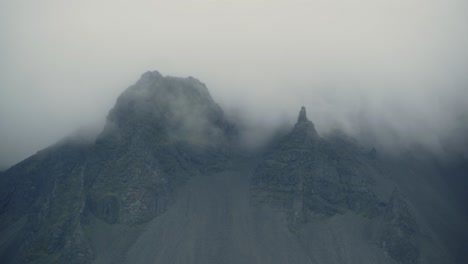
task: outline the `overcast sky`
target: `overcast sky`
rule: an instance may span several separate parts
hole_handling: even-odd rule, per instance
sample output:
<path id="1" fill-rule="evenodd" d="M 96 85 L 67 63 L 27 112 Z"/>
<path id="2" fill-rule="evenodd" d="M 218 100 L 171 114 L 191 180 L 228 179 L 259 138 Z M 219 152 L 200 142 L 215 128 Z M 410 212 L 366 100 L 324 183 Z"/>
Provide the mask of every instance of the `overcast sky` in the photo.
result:
<path id="1" fill-rule="evenodd" d="M 237 0 L 79 0 L 0 0 L 0 167 L 9 166 L 64 137 L 80 127 L 99 129 L 118 95 L 148 70 L 159 70 L 163 75 L 193 76 L 206 83 L 214 98 L 229 112 L 236 108 L 250 119 L 269 126 L 281 120 L 295 119 L 301 105 L 307 106 L 309 116 L 322 134 L 336 125 L 359 137 L 372 139 L 386 146 L 422 144 L 433 150 L 440 149 L 441 141 L 451 139 L 456 147 L 468 122 L 468 1 L 464 0 Z"/>

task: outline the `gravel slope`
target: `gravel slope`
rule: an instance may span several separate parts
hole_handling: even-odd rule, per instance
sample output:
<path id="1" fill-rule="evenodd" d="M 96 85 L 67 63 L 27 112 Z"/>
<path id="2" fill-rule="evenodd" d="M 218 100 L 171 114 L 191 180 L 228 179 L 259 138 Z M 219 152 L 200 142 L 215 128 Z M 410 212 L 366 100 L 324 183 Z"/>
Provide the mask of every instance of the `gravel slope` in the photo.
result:
<path id="1" fill-rule="evenodd" d="M 250 185 L 251 169 L 248 165 L 244 170 L 234 172 L 230 171 L 193 178 L 187 185 L 180 190 L 175 202 L 167 212 L 139 228 L 130 228 L 118 225 L 96 228 L 94 242 L 99 254 L 94 264 L 112 263 L 283 263 L 392 263 L 380 248 L 366 242 L 376 226 L 354 215 L 340 215 L 329 219 L 308 224 L 299 230 L 290 231 L 284 215 L 279 211 L 255 204 L 251 201 L 249 191 Z"/>

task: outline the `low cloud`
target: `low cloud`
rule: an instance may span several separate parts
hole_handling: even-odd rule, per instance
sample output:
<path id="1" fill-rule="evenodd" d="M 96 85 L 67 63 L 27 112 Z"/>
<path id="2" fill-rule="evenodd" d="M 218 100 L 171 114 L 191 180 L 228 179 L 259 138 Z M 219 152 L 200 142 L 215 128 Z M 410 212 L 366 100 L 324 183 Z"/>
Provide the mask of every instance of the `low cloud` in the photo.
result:
<path id="1" fill-rule="evenodd" d="M 322 135 L 335 128 L 341 128 L 367 144 L 399 151 L 419 145 L 437 153 L 448 152 L 466 153 L 466 140 L 468 104 L 468 16 L 468 4 L 464 0 L 328 1 L 323 0 L 309 1 L 230 1 L 192 0 L 160 1 L 141 0 L 133 1 L 87 0 L 74 3 L 52 0 L 38 1 L 21 0 L 17 1 L 0 1 L 0 154 L 0 167 L 7 167 L 66 136 L 82 126 L 90 127 L 95 131 L 102 129 L 105 118 L 119 94 L 147 70 L 156 70 L 172 76 L 193 76 L 205 83 L 216 101 L 221 105 L 227 114 L 240 115 L 250 133 L 248 137 L 252 145 L 259 144 L 280 127 L 294 122 L 301 105 L 307 106 L 309 117 Z"/>

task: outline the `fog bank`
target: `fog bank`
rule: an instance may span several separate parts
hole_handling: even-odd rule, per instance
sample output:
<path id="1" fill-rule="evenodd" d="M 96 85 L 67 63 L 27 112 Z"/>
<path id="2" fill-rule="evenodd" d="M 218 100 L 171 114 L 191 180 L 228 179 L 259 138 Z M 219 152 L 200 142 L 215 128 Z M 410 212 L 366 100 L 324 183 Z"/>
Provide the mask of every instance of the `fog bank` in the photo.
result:
<path id="1" fill-rule="evenodd" d="M 0 126 L 0 168 L 10 166 L 82 127 L 89 131 L 99 131 L 109 110 L 121 92 L 136 81 L 143 72 L 154 69 L 171 76 L 194 76 L 206 84 L 215 100 L 228 112 L 241 115 L 251 132 L 252 144 L 281 124 L 294 122 L 301 105 L 307 106 L 308 115 L 322 134 L 335 128 L 341 128 L 358 138 L 381 148 L 401 150 L 418 145 L 437 153 L 448 152 L 466 153 L 468 124 L 468 3 L 463 0 L 400 0 L 326 1 L 206 0 L 197 1 L 185 0 L 168 1 L 144 0 L 96 1 L 20 0 L 14 1 L 0 0 Z"/>

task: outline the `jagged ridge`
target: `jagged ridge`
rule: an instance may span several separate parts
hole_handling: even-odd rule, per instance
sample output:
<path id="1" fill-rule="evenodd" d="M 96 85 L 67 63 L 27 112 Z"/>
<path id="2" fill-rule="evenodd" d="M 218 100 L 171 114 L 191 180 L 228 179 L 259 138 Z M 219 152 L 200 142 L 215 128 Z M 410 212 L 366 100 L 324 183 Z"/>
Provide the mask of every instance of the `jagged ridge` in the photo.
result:
<path id="1" fill-rule="evenodd" d="M 222 109 L 212 99 L 205 85 L 194 78 L 165 77 L 154 71 L 143 74 L 140 80 L 121 95 L 110 112 L 104 129 L 95 142 L 89 143 L 66 140 L 42 151 L 0 174 L 0 262 L 5 263 L 281 263 L 452 263 L 442 246 L 434 245 L 434 237 L 424 226 L 424 221 L 416 217 L 411 204 L 388 175 L 375 150 L 365 150 L 341 132 L 321 137 L 307 116 L 305 107 L 301 108 L 297 121 L 291 132 L 271 144 L 263 154 L 256 156 L 236 152 L 237 129 L 224 116 Z"/>

